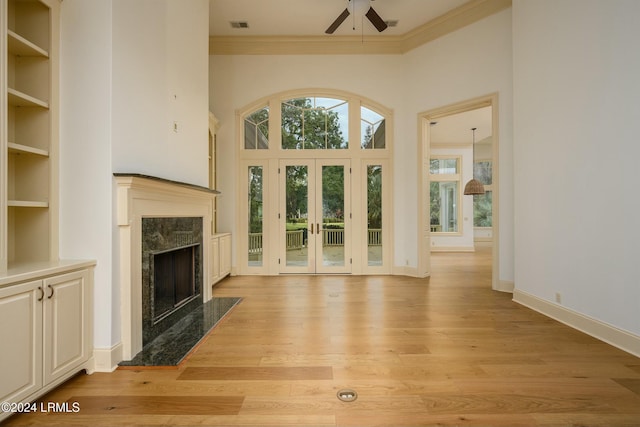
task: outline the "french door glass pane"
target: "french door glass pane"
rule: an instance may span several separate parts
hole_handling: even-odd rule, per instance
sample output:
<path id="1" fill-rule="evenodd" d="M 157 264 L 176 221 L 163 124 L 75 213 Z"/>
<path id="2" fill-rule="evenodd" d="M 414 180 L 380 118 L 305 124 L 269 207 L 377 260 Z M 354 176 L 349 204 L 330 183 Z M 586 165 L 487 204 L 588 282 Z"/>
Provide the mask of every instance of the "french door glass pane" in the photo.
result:
<path id="1" fill-rule="evenodd" d="M 458 181 L 452 181 L 432 182 L 430 183 L 430 224 L 432 232 L 458 232 Z"/>
<path id="2" fill-rule="evenodd" d="M 309 266 L 307 241 L 308 239 L 307 232 L 309 181 L 309 173 L 308 166 L 300 165 L 289 165 L 285 167 L 286 173 L 286 188 L 285 192 L 286 202 L 286 226 L 285 230 L 286 254 L 286 266 Z"/>
<path id="3" fill-rule="evenodd" d="M 249 266 L 262 266 L 263 260 L 263 170 L 262 166 L 249 166 L 248 171 L 248 219 L 249 223 L 248 250 L 248 262 Z"/>
<path id="4" fill-rule="evenodd" d="M 344 189 L 344 166 L 340 165 L 326 165 L 322 167 L 322 261 L 324 266 L 345 266 L 344 209 L 345 204 Z"/>
<path id="5" fill-rule="evenodd" d="M 368 229 L 368 266 L 377 266 L 382 265 L 382 165 L 369 165 L 367 168 L 367 207 L 368 215 L 367 219 Z"/>

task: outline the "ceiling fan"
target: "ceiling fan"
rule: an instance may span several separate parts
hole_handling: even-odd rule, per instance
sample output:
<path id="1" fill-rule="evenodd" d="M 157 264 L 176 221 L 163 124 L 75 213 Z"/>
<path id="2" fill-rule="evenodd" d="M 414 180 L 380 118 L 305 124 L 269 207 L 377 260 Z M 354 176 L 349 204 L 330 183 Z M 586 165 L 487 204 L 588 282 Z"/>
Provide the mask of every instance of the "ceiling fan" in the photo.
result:
<path id="1" fill-rule="evenodd" d="M 362 11 L 367 10 L 365 15 L 378 31 L 381 32 L 385 30 L 388 26 L 386 23 L 370 5 L 371 0 L 348 0 L 347 7 L 325 31 L 326 34 L 332 34 L 345 20 L 349 15 L 353 13 L 355 17 L 355 12 L 360 10 Z M 355 31 L 355 24 L 354 29 Z"/>

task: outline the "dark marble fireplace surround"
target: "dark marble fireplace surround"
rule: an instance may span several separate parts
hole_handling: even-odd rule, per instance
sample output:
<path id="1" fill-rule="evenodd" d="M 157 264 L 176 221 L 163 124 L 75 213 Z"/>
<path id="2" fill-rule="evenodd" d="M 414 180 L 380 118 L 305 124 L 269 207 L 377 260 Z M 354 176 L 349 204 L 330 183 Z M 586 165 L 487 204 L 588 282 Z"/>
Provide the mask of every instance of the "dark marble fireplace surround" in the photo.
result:
<path id="1" fill-rule="evenodd" d="M 152 218 L 142 218 L 142 324 L 143 346 L 148 344 L 192 311 L 203 304 L 202 294 L 203 272 L 202 248 L 203 244 L 203 217 L 154 217 Z M 195 280 L 195 289 L 194 296 L 178 306 L 169 313 L 154 313 L 154 255 L 185 247 L 194 247 L 194 268 L 192 272 Z"/>

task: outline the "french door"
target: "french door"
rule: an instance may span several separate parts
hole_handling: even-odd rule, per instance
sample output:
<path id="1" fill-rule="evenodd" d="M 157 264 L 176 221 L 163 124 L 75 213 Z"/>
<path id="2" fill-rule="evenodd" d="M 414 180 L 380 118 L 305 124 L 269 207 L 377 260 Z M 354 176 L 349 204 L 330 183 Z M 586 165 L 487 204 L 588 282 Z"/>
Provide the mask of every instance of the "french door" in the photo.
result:
<path id="1" fill-rule="evenodd" d="M 279 162 L 279 186 L 280 190 L 279 211 L 279 264 L 281 273 L 351 273 L 351 234 L 350 159 L 286 159 Z"/>

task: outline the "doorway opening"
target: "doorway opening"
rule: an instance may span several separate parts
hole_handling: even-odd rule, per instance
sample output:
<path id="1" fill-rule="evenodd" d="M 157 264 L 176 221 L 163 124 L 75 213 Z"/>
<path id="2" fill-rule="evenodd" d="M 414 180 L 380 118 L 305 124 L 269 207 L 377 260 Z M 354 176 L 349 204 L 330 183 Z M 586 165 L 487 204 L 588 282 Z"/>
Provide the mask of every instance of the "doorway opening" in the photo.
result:
<path id="1" fill-rule="evenodd" d="M 419 268 L 423 275 L 431 274 L 431 252 L 473 252 L 479 250 L 492 253 L 492 289 L 501 290 L 498 278 L 499 251 L 498 226 L 499 199 L 498 182 L 498 97 L 496 93 L 486 96 L 420 113 L 419 118 L 421 140 L 420 149 L 421 166 L 420 171 L 421 198 L 420 205 L 420 225 L 423 241 L 419 246 Z M 467 182 L 474 177 L 481 181 L 485 188 L 485 195 L 463 196 L 462 190 Z"/>

